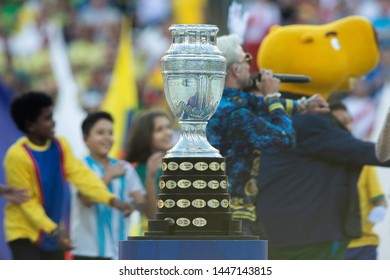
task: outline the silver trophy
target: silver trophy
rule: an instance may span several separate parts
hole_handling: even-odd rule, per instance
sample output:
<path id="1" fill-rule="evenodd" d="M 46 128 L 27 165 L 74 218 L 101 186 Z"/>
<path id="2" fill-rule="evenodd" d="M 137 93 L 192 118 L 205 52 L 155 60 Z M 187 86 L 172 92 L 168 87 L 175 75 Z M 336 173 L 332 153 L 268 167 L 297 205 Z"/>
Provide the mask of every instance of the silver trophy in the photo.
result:
<path id="1" fill-rule="evenodd" d="M 191 157 L 221 157 L 218 150 L 213 147 L 208 143 L 206 135 L 206 126 L 209 119 L 215 112 L 221 99 L 223 90 L 226 72 L 226 60 L 216 46 L 216 40 L 218 29 L 215 25 L 205 25 L 172 25 L 169 29 L 172 33 L 172 43 L 170 47 L 162 58 L 162 71 L 166 100 L 175 117 L 179 119 L 179 123 L 181 127 L 181 136 L 179 142 L 168 152 L 164 158 Z"/>
<path id="2" fill-rule="evenodd" d="M 241 221 L 233 219 L 230 203 L 225 161 L 218 151 L 209 144 L 206 137 L 206 124 L 216 110 L 222 96 L 226 67 L 226 61 L 216 46 L 217 27 L 212 25 L 173 25 L 170 29 L 173 36 L 171 47 L 162 59 L 162 69 L 166 98 L 173 113 L 179 119 L 182 130 L 181 139 L 162 160 L 162 174 L 159 180 L 159 191 L 157 201 L 155 218 L 148 221 L 148 229 L 143 236 L 130 236 L 127 241 L 120 241 L 119 259 L 207 259 L 236 259 L 238 250 L 243 255 L 250 253 L 259 259 L 266 254 L 266 245 L 259 250 L 259 245 L 252 242 L 258 240 L 258 236 L 247 236 L 242 232 Z"/>
<path id="3" fill-rule="evenodd" d="M 156 218 L 149 221 L 146 236 L 157 238 L 216 239 L 216 237 L 228 239 L 242 235 L 240 221 L 233 220 L 229 202 L 228 183 L 225 160 L 218 151 L 208 143 L 206 135 L 206 126 L 209 119 L 215 112 L 221 99 L 226 75 L 226 60 L 216 46 L 217 27 L 212 25 L 174 25 L 169 29 L 172 33 L 172 44 L 162 59 L 162 71 L 167 102 L 175 116 L 179 119 L 182 131 L 180 140 L 167 154 L 162 161 L 162 175 L 160 176 Z"/>

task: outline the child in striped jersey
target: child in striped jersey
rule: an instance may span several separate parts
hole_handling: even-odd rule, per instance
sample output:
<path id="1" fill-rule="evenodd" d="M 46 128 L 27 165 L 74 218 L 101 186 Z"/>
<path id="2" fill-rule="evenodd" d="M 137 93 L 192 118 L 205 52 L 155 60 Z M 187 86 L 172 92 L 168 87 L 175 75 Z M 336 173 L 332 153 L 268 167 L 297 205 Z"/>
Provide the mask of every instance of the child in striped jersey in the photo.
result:
<path id="1" fill-rule="evenodd" d="M 71 221 L 72 225 L 71 236 L 72 242 L 76 248 L 73 252 L 74 259 L 118 259 L 118 244 L 120 240 L 126 240 L 129 231 L 130 223 L 128 218 L 124 218 L 118 211 L 109 208 L 102 204 L 92 203 L 82 193 L 74 190 L 72 198 L 72 208 Z M 144 209 L 145 201 L 145 192 L 141 182 L 133 167 L 128 162 L 120 161 L 108 156 L 113 144 L 113 120 L 110 114 L 105 112 L 97 112 L 89 115 L 82 123 L 82 128 L 84 139 L 90 153 L 84 160 L 85 164 L 97 175 L 103 179 L 109 191 L 113 193 L 123 200 L 133 204 L 136 209 L 147 212 L 148 209 Z"/>

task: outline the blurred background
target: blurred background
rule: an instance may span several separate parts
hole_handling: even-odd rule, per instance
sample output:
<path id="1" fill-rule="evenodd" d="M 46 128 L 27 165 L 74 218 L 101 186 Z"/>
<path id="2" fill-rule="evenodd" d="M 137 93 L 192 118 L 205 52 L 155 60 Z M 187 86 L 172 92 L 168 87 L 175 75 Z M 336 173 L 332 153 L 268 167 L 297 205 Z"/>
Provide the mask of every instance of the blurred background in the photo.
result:
<path id="1" fill-rule="evenodd" d="M 218 35 L 228 34 L 227 22 L 228 9 L 233 0 L 25 0 L 0 0 L 0 159 L 1 163 L 7 149 L 20 134 L 13 125 L 8 113 L 9 104 L 13 97 L 29 90 L 45 91 L 56 100 L 55 117 L 57 124 L 56 133 L 67 138 L 77 156 L 82 157 L 85 153 L 80 130 L 80 123 L 86 114 L 101 108 L 116 113 L 124 109 L 127 115 L 115 118 L 120 126 L 117 132 L 118 146 L 114 149 L 115 155 L 120 157 L 131 117 L 136 112 L 151 108 L 159 108 L 171 114 L 165 102 L 160 65 L 160 60 L 170 44 L 170 33 L 168 29 L 171 24 L 192 24 L 205 23 L 217 25 L 220 30 Z M 307 24 L 324 24 L 351 15 L 362 15 L 370 19 L 377 31 L 381 50 L 381 61 L 376 69 L 357 83 L 351 92 L 337 93 L 336 97 L 346 104 L 354 120 L 353 133 L 357 138 L 376 140 L 378 133 L 390 104 L 390 0 L 241 0 L 243 10 L 249 13 L 248 25 L 244 38 L 244 48 L 255 57 L 262 40 L 272 25 Z M 388 214 L 385 221 L 377 229 L 382 239 L 379 249 L 379 259 L 390 259 L 390 223 Z M 0 228 L 0 259 L 9 259 L 9 253 L 4 245 L 3 232 Z M 380 171 L 383 179 L 383 188 L 389 193 L 389 181 L 385 172 Z M 0 168 L 0 183 L 5 183 L 4 172 Z M 6 202 L 0 198 L 0 211 Z M 258 71 L 253 63 L 253 71 Z"/>

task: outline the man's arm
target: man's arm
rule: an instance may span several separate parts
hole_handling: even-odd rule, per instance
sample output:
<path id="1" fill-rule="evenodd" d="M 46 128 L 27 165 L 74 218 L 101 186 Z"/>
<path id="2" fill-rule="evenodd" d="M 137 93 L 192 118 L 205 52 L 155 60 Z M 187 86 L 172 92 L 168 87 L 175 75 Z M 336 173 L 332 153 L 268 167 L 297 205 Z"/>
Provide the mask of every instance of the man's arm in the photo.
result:
<path id="1" fill-rule="evenodd" d="M 269 115 L 266 117 L 260 117 L 246 108 L 242 108 L 232 111 L 230 119 L 235 120 L 232 123 L 232 132 L 239 134 L 241 138 L 250 143 L 255 149 L 266 150 L 270 152 L 274 152 L 295 147 L 295 134 L 290 117 L 284 111 L 282 104 L 276 102 L 274 103 L 268 104 Z"/>
<path id="2" fill-rule="evenodd" d="M 383 163 L 379 162 L 375 155 L 375 144 L 357 139 L 347 132 L 346 131 L 332 125 L 332 123 L 328 120 L 329 116 L 313 115 L 298 115 L 293 117 L 293 124 L 297 134 L 298 140 L 297 151 L 323 159 L 355 166 L 371 165 L 380 166 L 390 166 L 390 161 L 385 162 Z"/>

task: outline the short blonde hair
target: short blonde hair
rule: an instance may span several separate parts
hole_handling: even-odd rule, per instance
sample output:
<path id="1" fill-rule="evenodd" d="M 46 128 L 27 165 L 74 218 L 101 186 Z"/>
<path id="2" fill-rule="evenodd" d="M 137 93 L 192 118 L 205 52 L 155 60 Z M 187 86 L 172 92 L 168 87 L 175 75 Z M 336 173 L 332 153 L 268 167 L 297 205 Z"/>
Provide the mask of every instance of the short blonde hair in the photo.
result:
<path id="1" fill-rule="evenodd" d="M 239 37 L 235 34 L 231 34 L 229 35 L 221 36 L 217 38 L 217 46 L 218 48 L 226 59 L 226 64 L 227 62 L 226 68 L 228 72 L 229 70 L 234 63 L 238 62 L 238 48 L 241 46 Z"/>

